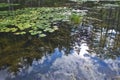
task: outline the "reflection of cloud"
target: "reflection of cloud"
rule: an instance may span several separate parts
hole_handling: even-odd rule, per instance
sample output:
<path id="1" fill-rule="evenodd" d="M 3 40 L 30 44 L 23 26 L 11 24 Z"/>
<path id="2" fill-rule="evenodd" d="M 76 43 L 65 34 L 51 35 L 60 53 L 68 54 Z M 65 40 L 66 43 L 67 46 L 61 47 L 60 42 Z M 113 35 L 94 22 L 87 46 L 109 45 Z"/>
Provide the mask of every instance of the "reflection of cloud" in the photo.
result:
<path id="1" fill-rule="evenodd" d="M 102 60 L 99 58 L 93 55 L 89 54 L 86 50 L 88 50 L 88 47 L 86 43 L 82 43 L 80 47 L 81 48 L 79 54 L 78 53 L 75 49 L 72 52 L 72 54 L 66 55 L 64 55 L 64 51 L 60 51 L 57 47 L 52 55 L 44 56 L 43 57 L 43 58 L 37 61 L 33 61 L 32 67 L 31 67 L 27 70 L 26 71 L 24 76 L 22 71 L 21 74 L 23 75 L 16 76 L 16 78 L 10 80 L 111 80 L 112 78 L 117 76 L 120 75 L 120 59 L 113 60 L 111 59 L 107 60 Z M 79 47 L 78 45 L 77 47 Z"/>
<path id="2" fill-rule="evenodd" d="M 8 75 L 7 71 L 5 70 L 6 71 L 2 70 L 0 72 L 0 80 L 5 80 L 5 79 Z"/>

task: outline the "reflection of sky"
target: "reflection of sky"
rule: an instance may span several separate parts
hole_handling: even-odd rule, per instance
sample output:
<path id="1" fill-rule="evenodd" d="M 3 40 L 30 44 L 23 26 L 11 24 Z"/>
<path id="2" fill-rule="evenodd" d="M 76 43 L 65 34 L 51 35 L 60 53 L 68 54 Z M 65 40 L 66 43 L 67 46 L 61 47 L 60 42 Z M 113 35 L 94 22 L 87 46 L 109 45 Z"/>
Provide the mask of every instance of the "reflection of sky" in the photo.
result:
<path id="1" fill-rule="evenodd" d="M 28 69 L 26 69 L 22 70 L 20 74 L 19 72 L 19 75 L 11 79 L 10 78 L 10 77 L 6 80 L 110 80 L 116 77 L 119 77 L 120 75 L 120 58 L 114 59 L 116 60 L 109 59 L 103 60 L 99 58 L 94 55 L 89 54 L 86 50 L 88 48 L 86 43 L 84 43 L 80 46 L 81 50 L 78 55 L 78 53 L 75 49 L 72 51 L 70 52 L 73 54 L 66 55 L 65 56 L 64 51 L 60 51 L 57 47 L 55 50 L 53 54 L 52 55 L 44 56 L 40 60 L 36 61 L 34 60 L 31 67 L 30 65 Z M 1 79 L 0 80 L 3 80 L 1 74 L 2 76 L 1 72 L 0 75 Z M 4 77 L 6 77 L 5 75 Z"/>

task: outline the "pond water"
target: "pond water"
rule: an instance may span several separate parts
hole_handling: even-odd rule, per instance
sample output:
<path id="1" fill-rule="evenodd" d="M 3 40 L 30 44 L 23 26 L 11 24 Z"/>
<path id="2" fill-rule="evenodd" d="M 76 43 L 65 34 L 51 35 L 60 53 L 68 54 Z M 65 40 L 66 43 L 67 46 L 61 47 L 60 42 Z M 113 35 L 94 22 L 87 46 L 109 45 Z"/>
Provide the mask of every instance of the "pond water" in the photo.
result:
<path id="1" fill-rule="evenodd" d="M 96 53 L 92 53 L 88 52 L 90 51 L 89 45 L 91 44 L 90 40 L 91 42 L 90 32 L 88 37 L 87 33 L 82 29 L 81 30 L 81 26 L 75 30 L 73 29 L 71 34 L 74 39 L 73 40 L 71 48 L 69 52 L 69 53 L 66 54 L 66 52 L 67 48 L 63 47 L 61 49 L 58 47 L 54 48 L 53 52 L 47 52 L 42 55 L 40 59 L 33 58 L 33 61 L 29 64 L 26 62 L 30 59 L 26 58 L 23 59 L 23 57 L 20 59 L 25 63 L 20 63 L 18 64 L 22 64 L 22 68 L 18 67 L 19 68 L 19 72 L 16 75 L 10 72 L 8 72 L 8 69 L 1 70 L 0 73 L 0 80 L 115 80 L 120 77 L 120 57 L 116 57 L 115 59 L 109 58 L 104 59 L 99 57 L 98 56 Z M 89 29 L 93 27 L 89 25 Z M 88 29 L 88 27 L 85 29 L 85 30 Z M 27 56 L 27 57 L 31 58 L 28 56 Z M 41 55 L 36 55 L 39 56 Z M 30 52 L 29 54 L 31 54 Z"/>
<path id="2" fill-rule="evenodd" d="M 26 35 L 28 34 L 21 36 L 15 36 L 12 34 L 1 33 L 0 40 L 1 38 L 0 45 L 0 65 L 1 69 L 0 74 L 0 80 L 119 80 L 120 78 L 120 49 L 120 45 L 119 41 L 120 37 L 119 31 L 115 29 L 109 28 L 108 29 L 103 27 L 97 28 L 92 25 L 88 25 L 80 24 L 77 28 L 71 29 L 70 29 L 63 24 L 59 31 L 57 31 L 53 34 L 48 34 L 50 35 L 46 38 L 39 39 L 38 37 L 34 36 Z"/>
<path id="3" fill-rule="evenodd" d="M 7 77 L 7 79 L 5 80 L 111 80 L 117 78 L 120 74 L 120 58 L 118 58 L 114 60 L 110 59 L 104 60 L 102 60 L 94 55 L 91 55 L 85 50 L 88 49 L 86 42 L 81 45 L 81 51 L 79 55 L 76 51 L 71 51 L 71 54 L 70 54 L 66 56 L 63 49 L 61 52 L 57 47 L 55 50 L 51 55 L 43 56 L 42 59 L 36 60 L 33 61 L 31 66 L 28 66 L 28 67 L 21 70 L 20 69 L 20 73 L 16 76 L 13 76 L 4 72 L 4 75 L 2 71 L 1 72 L 1 78 L 3 77 Z"/>

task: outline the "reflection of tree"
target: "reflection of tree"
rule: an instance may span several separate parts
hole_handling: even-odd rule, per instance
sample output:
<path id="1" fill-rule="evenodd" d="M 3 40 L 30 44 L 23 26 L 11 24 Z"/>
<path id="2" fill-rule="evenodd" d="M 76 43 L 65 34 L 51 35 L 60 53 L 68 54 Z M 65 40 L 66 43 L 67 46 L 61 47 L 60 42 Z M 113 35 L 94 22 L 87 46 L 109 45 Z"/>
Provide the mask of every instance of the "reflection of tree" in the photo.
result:
<path id="1" fill-rule="evenodd" d="M 95 48 L 96 53 L 104 55 L 105 58 L 105 56 L 112 57 L 119 56 L 120 54 L 119 52 L 120 48 L 119 36 L 120 36 L 119 34 L 120 30 L 119 31 L 120 19 L 120 7 L 108 7 L 110 8 L 106 7 L 108 8 L 98 8 L 90 11 L 88 15 L 89 17 L 91 16 L 93 17 L 88 19 L 91 21 L 92 19 L 92 23 L 94 26 L 94 32 L 97 33 L 95 37 L 93 38 L 95 39 L 92 46 L 93 47 Z M 97 46 L 99 47 L 94 47 Z M 98 34 L 99 32 L 99 36 Z"/>

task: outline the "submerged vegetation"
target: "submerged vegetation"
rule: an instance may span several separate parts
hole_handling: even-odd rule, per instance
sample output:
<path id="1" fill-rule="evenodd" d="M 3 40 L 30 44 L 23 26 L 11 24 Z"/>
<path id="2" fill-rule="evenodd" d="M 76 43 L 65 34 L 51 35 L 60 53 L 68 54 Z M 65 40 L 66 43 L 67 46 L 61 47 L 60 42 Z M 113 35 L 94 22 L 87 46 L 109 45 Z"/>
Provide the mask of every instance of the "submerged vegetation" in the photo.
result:
<path id="1" fill-rule="evenodd" d="M 17 36 L 11 33 L 4 33 L 0 34 L 0 69 L 4 69 L 8 67 L 9 67 L 9 71 L 14 72 L 20 71 L 19 70 L 19 69 L 25 67 L 23 66 L 27 66 L 31 65 L 33 60 L 36 59 L 36 60 L 41 58 L 42 56 L 52 53 L 54 50 L 54 48 L 59 47 L 60 49 L 65 48 L 66 48 L 66 52 L 68 52 L 70 48 L 70 44 L 69 43 L 71 42 L 70 31 L 70 25 L 65 23 L 59 23 L 61 24 L 59 30 L 55 31 L 54 34 L 48 34 L 48 36 L 40 39 L 38 37 L 29 35 L 17 35 Z"/>

